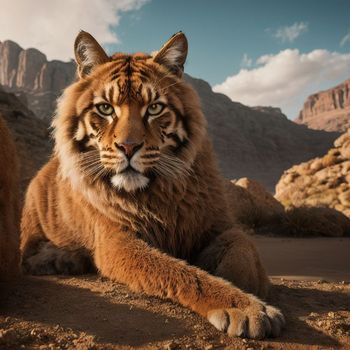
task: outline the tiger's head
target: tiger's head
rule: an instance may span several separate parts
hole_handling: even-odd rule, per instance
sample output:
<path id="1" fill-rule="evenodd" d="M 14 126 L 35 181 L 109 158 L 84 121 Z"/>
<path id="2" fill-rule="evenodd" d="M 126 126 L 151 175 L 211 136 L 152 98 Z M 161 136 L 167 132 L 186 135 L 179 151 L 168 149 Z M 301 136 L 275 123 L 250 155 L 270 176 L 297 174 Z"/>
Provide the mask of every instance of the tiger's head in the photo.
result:
<path id="1" fill-rule="evenodd" d="M 154 180 L 169 179 L 175 181 L 184 176 L 188 176 L 205 134 L 205 122 L 196 93 L 183 79 L 183 68 L 187 54 L 187 40 L 184 34 L 180 32 L 171 37 L 159 51 L 150 55 L 142 53 L 130 54 L 117 53 L 110 57 L 90 34 L 82 31 L 77 36 L 74 47 L 78 71 L 77 80 L 66 89 L 59 101 L 54 123 L 55 150 L 60 160 L 61 174 L 76 183 L 83 179 L 89 183 L 101 182 L 119 191 L 133 192 L 146 189 Z"/>

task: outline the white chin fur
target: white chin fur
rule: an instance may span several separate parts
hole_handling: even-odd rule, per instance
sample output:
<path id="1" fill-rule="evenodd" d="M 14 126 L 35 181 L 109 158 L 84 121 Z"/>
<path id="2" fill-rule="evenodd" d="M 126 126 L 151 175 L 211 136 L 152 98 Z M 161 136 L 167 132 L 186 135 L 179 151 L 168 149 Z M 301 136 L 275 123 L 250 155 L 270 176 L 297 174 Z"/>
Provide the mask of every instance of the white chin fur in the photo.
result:
<path id="1" fill-rule="evenodd" d="M 149 179 L 143 175 L 142 174 L 134 173 L 120 173 L 122 174 L 117 174 L 112 177 L 111 180 L 112 185 L 118 189 L 123 189 L 128 192 L 132 192 L 138 189 L 140 189 L 144 188 L 148 185 L 149 181 Z"/>

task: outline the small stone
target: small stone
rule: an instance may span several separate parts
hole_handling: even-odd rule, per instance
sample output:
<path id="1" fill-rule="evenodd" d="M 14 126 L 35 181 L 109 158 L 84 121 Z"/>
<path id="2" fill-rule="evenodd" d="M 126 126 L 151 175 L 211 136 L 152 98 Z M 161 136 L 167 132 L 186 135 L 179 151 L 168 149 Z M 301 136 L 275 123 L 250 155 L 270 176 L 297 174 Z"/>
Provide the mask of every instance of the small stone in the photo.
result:
<path id="1" fill-rule="evenodd" d="M 341 329 L 339 327 L 336 331 L 337 334 L 339 335 L 343 335 L 344 333 L 345 332 Z"/>
<path id="2" fill-rule="evenodd" d="M 175 342 L 172 341 L 164 345 L 164 349 L 167 350 L 172 350 L 176 349 L 177 345 Z"/>
<path id="3" fill-rule="evenodd" d="M 247 343 L 248 342 L 247 339 L 243 339 L 242 341 L 243 343 Z"/>
<path id="4" fill-rule="evenodd" d="M 205 350 L 211 350 L 215 347 L 211 344 L 209 344 L 205 346 L 204 349 Z"/>
<path id="5" fill-rule="evenodd" d="M 334 318 L 335 318 L 335 313 L 333 312 L 329 312 L 328 315 L 329 317 Z"/>

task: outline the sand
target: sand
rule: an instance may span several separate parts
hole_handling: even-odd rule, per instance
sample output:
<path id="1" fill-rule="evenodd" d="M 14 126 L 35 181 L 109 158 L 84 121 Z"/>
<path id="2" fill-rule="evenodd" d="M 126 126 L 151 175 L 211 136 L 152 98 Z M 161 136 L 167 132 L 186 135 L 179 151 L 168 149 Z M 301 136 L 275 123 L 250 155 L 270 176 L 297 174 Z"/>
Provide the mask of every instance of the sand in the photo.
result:
<path id="1" fill-rule="evenodd" d="M 260 253 L 264 264 L 270 276 L 277 277 L 282 277 L 288 279 L 296 279 L 316 281 L 323 280 L 338 282 L 345 281 L 350 281 L 350 237 L 342 238 L 281 238 L 258 236 L 253 236 Z"/>
<path id="2" fill-rule="evenodd" d="M 175 349 L 284 349 L 350 349 L 350 296 L 349 271 L 350 239 L 302 239 L 257 237 L 256 240 L 273 282 L 271 297 L 272 303 L 282 308 L 287 320 L 287 327 L 280 338 L 257 341 L 229 337 L 218 331 L 205 320 L 179 305 L 152 297 L 132 293 L 124 286 L 93 275 L 75 277 L 69 276 L 26 277 L 17 283 L 9 284 L 0 284 L 0 349 Z"/>

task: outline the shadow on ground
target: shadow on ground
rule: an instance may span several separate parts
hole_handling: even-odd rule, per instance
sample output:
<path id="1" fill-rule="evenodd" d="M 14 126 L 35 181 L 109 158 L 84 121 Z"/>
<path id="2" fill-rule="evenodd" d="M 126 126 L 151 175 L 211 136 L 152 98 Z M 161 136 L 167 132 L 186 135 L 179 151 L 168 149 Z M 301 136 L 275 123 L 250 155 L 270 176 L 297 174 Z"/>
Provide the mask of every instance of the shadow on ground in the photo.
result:
<path id="1" fill-rule="evenodd" d="M 325 348 L 334 349 L 350 345 L 350 332 L 347 332 L 346 324 L 350 325 L 350 285 L 318 284 L 314 282 L 276 282 L 272 289 L 271 303 L 282 308 L 287 320 L 287 327 L 281 338 L 264 341 L 255 341 L 230 338 L 216 330 L 202 318 L 177 305 L 170 302 L 131 293 L 122 285 L 102 280 L 95 276 L 77 277 L 28 277 L 15 284 L 9 285 L 1 284 L 0 308 L 0 325 L 3 330 L 23 328 L 17 341 L 12 339 L 10 343 L 1 345 L 0 336 L 0 348 L 13 348 L 25 339 L 26 349 L 50 342 L 57 345 L 58 349 L 76 345 L 73 340 L 87 336 L 92 337 L 90 348 L 101 349 L 126 349 L 137 347 L 150 349 L 162 347 L 166 347 L 169 342 L 179 349 L 201 349 L 212 346 L 216 348 L 263 349 L 312 349 Z M 327 319 L 329 313 L 335 314 L 334 324 L 327 328 L 318 327 L 316 323 Z M 47 338 L 32 335 L 34 328 L 38 328 L 38 334 L 46 334 Z M 310 313 L 317 315 L 310 320 Z M 344 330 L 340 334 L 338 328 Z"/>

